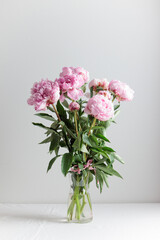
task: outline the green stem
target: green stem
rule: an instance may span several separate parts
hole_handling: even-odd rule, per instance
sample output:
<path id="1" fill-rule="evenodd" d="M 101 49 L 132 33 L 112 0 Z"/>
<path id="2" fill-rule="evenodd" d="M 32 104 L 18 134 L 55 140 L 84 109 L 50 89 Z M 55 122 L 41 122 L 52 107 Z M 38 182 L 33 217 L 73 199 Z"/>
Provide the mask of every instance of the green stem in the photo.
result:
<path id="1" fill-rule="evenodd" d="M 66 143 L 67 146 L 69 151 L 70 151 L 70 148 L 68 142 L 67 143 L 68 140 L 66 135 L 64 131 L 63 133 L 63 138 Z M 55 106 L 54 105 L 53 103 L 52 105 L 54 110 L 59 121 L 60 123 L 61 121 L 61 119 Z M 63 131 L 63 126 L 64 125 L 60 124 L 62 128 Z"/>
<path id="2" fill-rule="evenodd" d="M 94 127 L 96 122 L 96 118 L 94 118 L 94 119 L 89 130 L 88 135 L 88 137 L 91 133 L 92 128 Z"/>
<path id="3" fill-rule="evenodd" d="M 95 126 L 96 120 L 96 119 L 95 117 L 90 127 L 88 134 L 89 137 L 91 133 L 91 129 Z M 84 158 L 86 162 L 87 160 L 87 155 L 88 154 L 84 153 Z M 86 143 L 86 147 L 87 149 L 87 145 Z"/>
<path id="4" fill-rule="evenodd" d="M 80 209 L 79 194 L 79 177 L 77 174 L 77 184 L 76 182 L 77 185 L 75 191 L 76 206 L 76 215 L 78 220 L 80 220 Z"/>
<path id="5" fill-rule="evenodd" d="M 69 221 L 70 220 L 72 220 L 74 209 L 74 208 L 76 204 L 76 209 L 75 216 L 77 220 L 80 220 L 81 212 L 81 207 L 79 199 L 79 176 L 77 176 L 77 181 L 76 185 L 77 184 L 74 190 L 73 197 L 72 195 L 72 200 L 69 207 L 67 213 Z"/>
<path id="6" fill-rule="evenodd" d="M 85 180 L 84 189 L 85 189 L 85 193 L 87 197 L 88 202 L 91 210 L 92 210 L 92 207 L 89 195 L 87 192 L 86 186 L 88 177 L 88 173 L 87 176 Z"/>
<path id="7" fill-rule="evenodd" d="M 76 115 L 78 121 L 79 119 L 79 117 L 77 112 L 76 110 Z M 80 123 L 79 124 L 79 130 L 82 131 L 82 129 Z"/>
<path id="8" fill-rule="evenodd" d="M 78 131 L 77 120 L 76 111 L 74 111 L 74 118 L 76 130 L 77 137 L 78 135 Z"/>
<path id="9" fill-rule="evenodd" d="M 80 220 L 80 208 L 79 197 L 79 193 L 77 193 L 76 196 L 76 207 L 77 219 Z"/>
<path id="10" fill-rule="evenodd" d="M 69 220 L 72 220 L 73 212 L 75 203 L 75 199 L 73 195 L 73 198 L 68 209 L 67 214 L 69 218 Z"/>
<path id="11" fill-rule="evenodd" d="M 87 192 L 86 193 L 87 199 L 91 210 L 92 210 L 92 206 L 91 203 L 90 198 Z"/>
<path id="12" fill-rule="evenodd" d="M 61 120 L 56 108 L 53 103 L 52 105 L 54 110 L 56 114 L 59 121 L 60 123 L 61 121 Z"/>
<path id="13" fill-rule="evenodd" d="M 85 199 L 85 195 L 83 193 L 83 201 L 80 211 L 81 215 L 82 214 L 84 207 L 86 203 Z"/>

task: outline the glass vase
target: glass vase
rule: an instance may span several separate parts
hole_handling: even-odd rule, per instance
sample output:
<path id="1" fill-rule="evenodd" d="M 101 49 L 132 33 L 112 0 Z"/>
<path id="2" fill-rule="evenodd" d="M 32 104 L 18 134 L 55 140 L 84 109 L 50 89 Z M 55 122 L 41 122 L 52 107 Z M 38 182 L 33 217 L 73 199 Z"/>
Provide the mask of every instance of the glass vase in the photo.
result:
<path id="1" fill-rule="evenodd" d="M 69 222 L 80 223 L 84 223 L 89 222 L 91 221 L 93 217 L 92 212 L 92 206 L 89 192 L 88 175 L 84 176 L 84 174 L 83 173 L 79 174 L 75 173 L 69 173 L 70 183 L 70 189 L 68 202 L 68 206 L 67 217 Z"/>

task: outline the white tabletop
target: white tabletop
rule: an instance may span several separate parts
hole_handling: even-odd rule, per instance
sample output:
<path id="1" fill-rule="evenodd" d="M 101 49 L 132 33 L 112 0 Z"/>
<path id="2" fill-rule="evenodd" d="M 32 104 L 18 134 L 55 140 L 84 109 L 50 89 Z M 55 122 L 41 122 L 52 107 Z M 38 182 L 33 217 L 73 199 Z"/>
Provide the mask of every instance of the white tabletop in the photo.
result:
<path id="1" fill-rule="evenodd" d="M 93 222 L 83 224 L 71 223 L 67 223 L 65 216 L 67 210 L 65 204 L 0 204 L 0 240 L 62 240 L 74 240 L 84 240 L 82 239 L 97 240 L 103 239 L 110 240 L 160 240 L 160 204 L 97 204 L 93 205 Z"/>

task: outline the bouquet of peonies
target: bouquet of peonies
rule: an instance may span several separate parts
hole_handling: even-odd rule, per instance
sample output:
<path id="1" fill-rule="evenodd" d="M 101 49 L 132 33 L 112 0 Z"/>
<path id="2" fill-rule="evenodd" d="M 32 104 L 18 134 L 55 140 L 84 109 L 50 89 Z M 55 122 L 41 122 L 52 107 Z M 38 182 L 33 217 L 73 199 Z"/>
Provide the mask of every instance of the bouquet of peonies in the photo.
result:
<path id="1" fill-rule="evenodd" d="M 68 210 L 68 219 L 71 221 L 89 221 L 92 217 L 92 208 L 90 198 L 88 191 L 88 185 L 95 176 L 96 185 L 102 192 L 103 182 L 108 186 L 108 176 L 114 175 L 120 177 L 122 176 L 113 168 L 114 161 L 117 160 L 123 163 L 121 157 L 117 155 L 115 151 L 109 146 L 110 142 L 106 135 L 106 130 L 111 123 L 115 123 L 115 118 L 119 112 L 120 101 L 131 101 L 135 92 L 127 85 L 117 80 L 113 80 L 109 82 L 105 79 L 93 79 L 89 84 L 90 93 L 85 93 L 87 83 L 89 80 L 89 73 L 81 67 L 74 68 L 72 67 L 64 67 L 59 77 L 54 82 L 47 79 L 34 84 L 31 90 L 31 95 L 28 101 L 28 105 L 33 105 L 36 111 L 50 111 L 50 114 L 45 112 L 37 113 L 36 115 L 47 120 L 52 121 L 50 125 L 46 126 L 41 123 L 32 123 L 35 125 L 45 129 L 46 138 L 40 144 L 49 143 L 49 151 L 52 155 L 54 151 L 54 157 L 49 161 L 47 172 L 50 170 L 57 158 L 62 157 L 59 153 L 59 148 L 64 148 L 68 151 L 63 154 L 61 162 L 61 170 L 65 177 L 69 172 L 71 175 L 71 186 L 72 192 L 70 195 Z"/>

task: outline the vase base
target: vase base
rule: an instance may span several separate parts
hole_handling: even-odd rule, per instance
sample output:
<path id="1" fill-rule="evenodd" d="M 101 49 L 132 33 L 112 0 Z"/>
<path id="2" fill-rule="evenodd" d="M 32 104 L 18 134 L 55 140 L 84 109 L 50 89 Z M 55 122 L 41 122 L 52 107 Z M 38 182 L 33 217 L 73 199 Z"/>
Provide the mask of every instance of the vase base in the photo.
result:
<path id="1" fill-rule="evenodd" d="M 88 223 L 92 221 L 93 219 L 93 217 L 89 218 L 84 219 L 86 218 L 82 219 L 78 220 L 79 219 L 74 219 L 72 220 L 68 219 L 68 223 L 83 223 L 81 224 L 86 223 Z"/>

